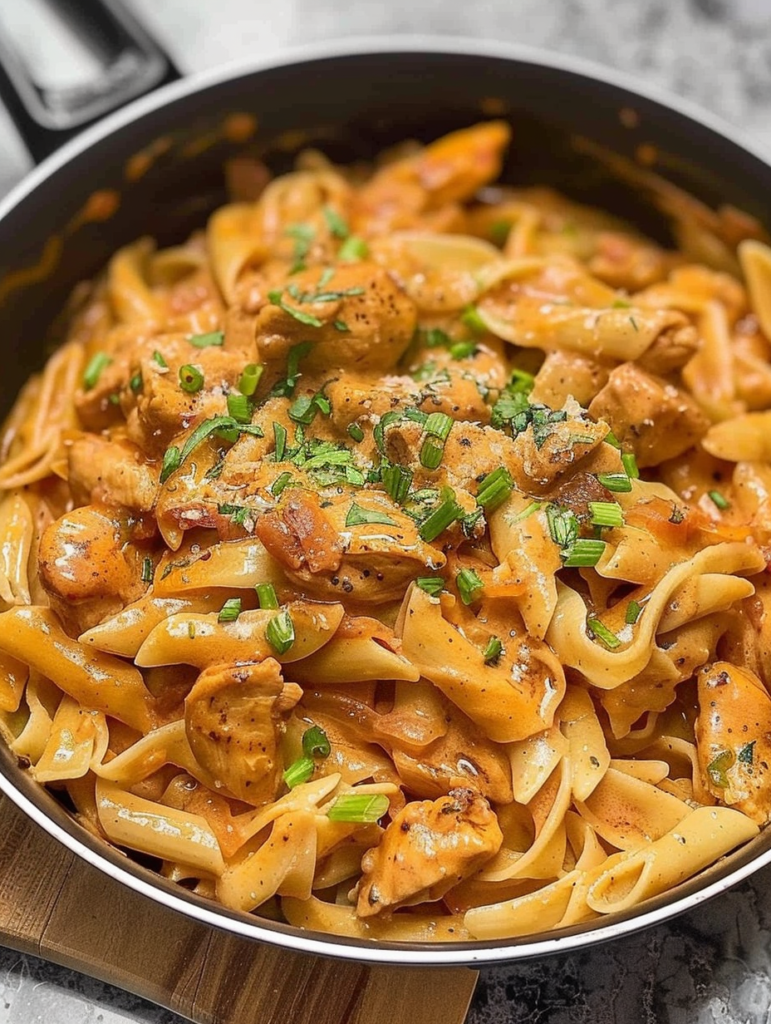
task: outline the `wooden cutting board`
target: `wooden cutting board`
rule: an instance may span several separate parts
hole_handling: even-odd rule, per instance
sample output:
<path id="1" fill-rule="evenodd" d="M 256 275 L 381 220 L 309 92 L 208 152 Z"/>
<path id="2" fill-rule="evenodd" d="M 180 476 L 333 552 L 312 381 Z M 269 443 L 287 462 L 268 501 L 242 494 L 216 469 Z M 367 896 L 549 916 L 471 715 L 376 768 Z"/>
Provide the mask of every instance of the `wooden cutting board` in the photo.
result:
<path id="1" fill-rule="evenodd" d="M 51 838 L 4 797 L 0 795 L 0 944 L 77 970 L 158 1003 L 200 1024 L 463 1024 L 477 979 L 477 972 L 464 968 L 426 969 L 364 965 L 293 953 L 260 944 L 198 924 L 136 893 L 91 867 Z"/>

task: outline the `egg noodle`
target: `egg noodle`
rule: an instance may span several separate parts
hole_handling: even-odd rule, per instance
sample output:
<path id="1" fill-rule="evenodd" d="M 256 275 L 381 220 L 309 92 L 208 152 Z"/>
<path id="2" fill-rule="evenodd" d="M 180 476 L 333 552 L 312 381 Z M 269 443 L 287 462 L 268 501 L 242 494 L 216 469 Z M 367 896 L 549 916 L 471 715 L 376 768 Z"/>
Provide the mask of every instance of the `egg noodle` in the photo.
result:
<path id="1" fill-rule="evenodd" d="M 496 940 L 602 919 L 670 889 L 753 837 L 771 815 L 771 577 L 771 255 L 760 229 L 737 211 L 700 210 L 675 228 L 678 249 L 664 249 L 606 213 L 578 205 L 548 189 L 495 186 L 509 140 L 508 125 L 494 121 L 388 154 L 373 167 L 338 168 L 314 150 L 300 154 L 296 170 L 273 179 L 261 162 L 243 157 L 227 168 L 234 197 L 187 243 L 160 251 L 148 237 L 117 251 L 102 277 L 75 295 L 68 339 L 22 390 L 0 438 L 0 722 L 5 740 L 34 779 L 55 791 L 85 829 L 153 864 L 161 875 L 226 906 L 317 931 L 377 940 Z"/>

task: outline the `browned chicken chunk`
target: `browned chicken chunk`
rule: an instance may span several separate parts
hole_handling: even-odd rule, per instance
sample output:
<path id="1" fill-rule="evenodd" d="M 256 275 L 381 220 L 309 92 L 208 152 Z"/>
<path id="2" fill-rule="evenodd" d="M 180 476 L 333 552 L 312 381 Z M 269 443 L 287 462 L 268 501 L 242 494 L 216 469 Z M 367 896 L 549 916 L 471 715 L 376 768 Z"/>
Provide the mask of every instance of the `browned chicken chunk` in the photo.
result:
<path id="1" fill-rule="evenodd" d="M 393 820 L 386 830 L 379 846 L 368 851 L 362 859 L 362 881 L 359 887 L 356 912 L 362 918 L 427 901 L 437 901 L 451 888 L 475 872 L 499 851 L 503 838 L 497 819 L 486 799 L 471 789 L 456 789 L 436 800 L 409 803 Z"/>
<path id="2" fill-rule="evenodd" d="M 148 463 L 138 448 L 129 442 L 113 441 L 97 435 L 89 434 L 81 437 L 72 443 L 68 455 L 69 483 L 76 501 L 85 503 L 100 502 L 113 506 L 122 506 L 140 512 L 150 511 L 154 505 L 158 481 L 158 468 Z"/>

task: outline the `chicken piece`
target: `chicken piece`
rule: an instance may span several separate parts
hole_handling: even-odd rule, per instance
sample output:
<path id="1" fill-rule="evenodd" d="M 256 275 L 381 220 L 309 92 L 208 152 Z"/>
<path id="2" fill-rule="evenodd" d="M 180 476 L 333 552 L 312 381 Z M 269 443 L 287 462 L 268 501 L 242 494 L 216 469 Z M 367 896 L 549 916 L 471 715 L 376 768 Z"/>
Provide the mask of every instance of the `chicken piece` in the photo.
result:
<path id="1" fill-rule="evenodd" d="M 727 662 L 717 662 L 703 668 L 698 675 L 699 714 L 695 727 L 699 766 L 704 786 L 720 803 L 740 810 L 761 826 L 771 820 L 771 779 L 768 774 L 771 763 L 771 697 L 754 673 Z"/>
<path id="2" fill-rule="evenodd" d="M 486 799 L 471 789 L 459 788 L 433 801 L 410 802 L 393 820 L 387 828 L 378 847 L 369 850 L 362 859 L 362 878 L 358 888 L 356 914 L 363 918 L 425 902 L 438 901 L 452 887 L 473 874 L 499 852 L 503 838 L 497 819 Z"/>
<path id="3" fill-rule="evenodd" d="M 79 633 L 138 599 L 147 587 L 141 580 L 142 554 L 129 541 L 129 532 L 125 518 L 115 510 L 103 505 L 94 504 L 73 509 L 49 525 L 41 537 L 39 552 L 39 566 L 40 578 L 53 606 L 65 623 Z"/>
<path id="4" fill-rule="evenodd" d="M 386 165 L 354 193 L 352 221 L 355 230 L 376 233 L 426 224 L 426 215 L 438 211 L 443 207 L 471 198 L 480 187 L 497 178 L 501 170 L 503 153 L 510 140 L 510 127 L 502 121 L 490 121 L 451 133 L 410 155 Z"/>
<path id="5" fill-rule="evenodd" d="M 693 326 L 689 325 L 672 331 L 663 332 L 637 361 L 637 365 L 651 374 L 666 375 L 682 368 L 696 352 L 699 346 L 699 338 L 696 330 Z"/>
<path id="6" fill-rule="evenodd" d="M 314 268 L 294 274 L 286 289 L 271 290 L 256 319 L 257 343 L 265 362 L 276 362 L 284 359 L 290 347 L 304 341 L 313 341 L 313 347 L 303 361 L 304 372 L 324 372 L 343 365 L 354 371 L 371 370 L 386 372 L 394 368 L 412 340 L 416 324 L 416 309 L 412 301 L 397 288 L 385 270 L 373 263 L 361 263 L 338 266 L 330 278 L 323 269 Z"/>
<path id="7" fill-rule="evenodd" d="M 277 509 L 260 517 L 254 531 L 270 554 L 282 565 L 288 578 L 317 599 L 336 600 L 343 596 L 352 601 L 380 604 L 401 598 L 409 582 L 427 571 L 436 571 L 447 562 L 442 552 L 421 540 L 415 522 L 405 514 L 383 493 L 372 491 L 358 493 L 353 500 L 351 495 L 336 496 L 321 507 L 318 495 L 306 489 L 291 488 Z"/>
<path id="8" fill-rule="evenodd" d="M 603 419 L 609 424 L 619 441 L 631 447 L 640 467 L 653 466 L 681 454 L 696 443 L 708 430 L 711 423 L 695 402 L 686 392 L 663 379 L 650 374 L 631 363 L 626 363 L 611 372 L 608 382 L 589 406 L 589 414 L 596 419 Z"/>
<path id="9" fill-rule="evenodd" d="M 300 699 L 302 691 L 297 684 L 283 682 L 280 664 L 271 657 L 259 663 L 251 662 L 235 665 L 215 665 L 203 671 L 185 701 L 185 730 L 194 757 L 219 787 L 223 786 L 237 798 L 254 806 L 261 806 L 277 797 L 283 766 L 279 743 L 284 730 L 284 716 Z"/>
<path id="10" fill-rule="evenodd" d="M 447 732 L 415 757 L 395 747 L 391 751 L 393 760 L 405 789 L 419 797 L 433 799 L 461 787 L 472 789 L 494 803 L 509 804 L 513 798 L 510 763 L 505 748 L 492 742 L 468 718 L 452 706 L 446 708 Z"/>
<path id="11" fill-rule="evenodd" d="M 149 512 L 153 507 L 158 486 L 158 469 L 147 462 L 138 448 L 129 442 L 109 440 L 99 435 L 87 434 L 74 441 L 68 450 L 68 479 L 76 504 L 98 503 L 129 508 L 141 512 Z"/>
<path id="12" fill-rule="evenodd" d="M 530 397 L 531 402 L 542 403 L 554 409 L 562 408 L 566 400 L 571 397 L 583 406 L 587 406 L 608 381 L 610 367 L 594 359 L 575 353 L 559 350 L 548 353 L 536 377 L 535 384 Z"/>

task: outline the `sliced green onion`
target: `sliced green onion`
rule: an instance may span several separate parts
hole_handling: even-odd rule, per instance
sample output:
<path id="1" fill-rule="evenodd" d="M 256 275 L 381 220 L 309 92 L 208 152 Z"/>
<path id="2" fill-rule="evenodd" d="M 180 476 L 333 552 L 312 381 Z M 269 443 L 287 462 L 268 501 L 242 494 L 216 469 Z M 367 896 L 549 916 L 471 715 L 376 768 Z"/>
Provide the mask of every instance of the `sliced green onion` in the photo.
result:
<path id="1" fill-rule="evenodd" d="M 238 383 L 238 389 L 245 396 L 250 397 L 254 395 L 260 380 L 264 371 L 264 365 L 251 363 L 247 365 L 242 373 Z"/>
<path id="2" fill-rule="evenodd" d="M 610 649 L 615 649 L 620 646 L 621 642 L 617 636 L 597 618 L 593 617 L 588 619 L 587 625 L 596 638 L 600 640 L 603 644 Z"/>
<path id="3" fill-rule="evenodd" d="M 180 386 L 184 391 L 191 393 L 196 393 L 201 390 L 204 384 L 204 375 L 198 368 L 191 364 L 186 364 L 181 366 L 178 373 Z"/>
<path id="4" fill-rule="evenodd" d="M 501 466 L 484 477 L 479 484 L 479 489 L 476 497 L 477 503 L 489 512 L 498 507 L 512 492 L 514 485 L 512 478 L 506 467 Z"/>
<path id="5" fill-rule="evenodd" d="M 452 359 L 459 361 L 471 357 L 476 354 L 477 346 L 475 342 L 468 340 L 457 342 L 451 345 L 449 351 Z"/>
<path id="6" fill-rule="evenodd" d="M 277 463 L 283 461 L 286 448 L 288 433 L 285 427 L 280 423 L 274 421 L 273 426 L 275 447 L 274 454 L 274 459 Z"/>
<path id="7" fill-rule="evenodd" d="M 415 580 L 416 585 L 422 590 L 432 596 L 436 596 L 444 590 L 445 582 L 442 577 L 420 577 Z"/>
<path id="8" fill-rule="evenodd" d="M 627 606 L 625 617 L 625 623 L 629 625 L 634 625 L 638 620 L 642 612 L 642 606 L 635 600 L 631 600 Z"/>
<path id="9" fill-rule="evenodd" d="M 456 584 L 458 588 L 461 599 L 466 606 L 472 603 L 479 597 L 484 587 L 483 581 L 473 569 L 464 568 L 456 575 Z"/>
<path id="10" fill-rule="evenodd" d="M 318 412 L 314 400 L 314 396 L 305 395 L 301 395 L 291 404 L 288 410 L 289 417 L 294 421 L 306 425 L 310 425 Z"/>
<path id="11" fill-rule="evenodd" d="M 429 543 L 436 539 L 441 533 L 456 521 L 463 517 L 463 510 L 454 498 L 447 497 L 441 503 L 425 520 L 419 528 L 419 535 L 424 541 Z"/>
<path id="12" fill-rule="evenodd" d="M 547 509 L 547 520 L 552 540 L 562 549 L 571 547 L 578 537 L 579 523 L 575 514 L 569 509 L 560 508 L 551 504 Z"/>
<path id="13" fill-rule="evenodd" d="M 141 578 L 143 583 L 152 583 L 154 576 L 154 565 L 151 557 L 148 556 L 144 558 L 143 562 Z"/>
<path id="14" fill-rule="evenodd" d="M 339 795 L 330 806 L 326 816 L 332 821 L 358 823 L 375 823 L 386 814 L 390 806 L 388 798 L 385 794 L 360 795 L 353 793 Z"/>
<path id="15" fill-rule="evenodd" d="M 421 465 L 428 469 L 433 470 L 437 469 L 441 463 L 444 453 L 444 444 L 439 445 L 430 438 L 426 438 L 421 447 L 419 458 Z"/>
<path id="16" fill-rule="evenodd" d="M 591 514 L 591 524 L 603 527 L 621 527 L 624 522 L 622 508 L 616 502 L 589 502 L 588 507 Z"/>
<path id="17" fill-rule="evenodd" d="M 253 528 L 253 510 L 247 506 L 242 506 L 226 503 L 216 505 L 219 514 L 230 516 L 233 523 L 248 529 Z"/>
<path id="18" fill-rule="evenodd" d="M 731 508 L 731 504 L 720 491 L 716 490 L 708 491 L 708 496 L 719 510 L 724 511 Z"/>
<path id="19" fill-rule="evenodd" d="M 426 434 L 440 438 L 444 442 L 448 437 L 453 425 L 453 419 L 445 413 L 437 412 L 428 415 L 423 426 Z"/>
<path id="20" fill-rule="evenodd" d="M 604 442 L 609 444 L 617 449 L 621 449 L 621 444 L 616 436 L 613 431 L 609 431 L 605 437 Z"/>
<path id="21" fill-rule="evenodd" d="M 202 349 L 210 347 L 221 347 L 224 343 L 224 332 L 219 331 L 204 334 L 194 335 L 188 339 L 190 344 L 197 348 Z"/>
<path id="22" fill-rule="evenodd" d="M 268 298 L 272 305 L 276 305 L 289 315 L 304 325 L 318 328 L 323 326 L 323 321 L 311 314 L 308 314 L 289 305 L 284 301 L 280 290 L 275 290 L 268 293 Z"/>
<path id="23" fill-rule="evenodd" d="M 565 567 L 591 567 L 597 564 L 605 549 L 605 542 L 594 539 L 578 538 L 567 551 L 564 562 Z"/>
<path id="24" fill-rule="evenodd" d="M 629 492 L 633 489 L 630 477 L 625 473 L 599 473 L 597 477 L 598 482 L 611 492 Z"/>
<path id="25" fill-rule="evenodd" d="M 503 645 L 501 640 L 496 636 L 491 636 L 483 652 L 483 656 L 486 664 L 490 664 L 498 661 L 503 652 Z"/>
<path id="26" fill-rule="evenodd" d="M 400 465 L 389 465 L 383 468 L 381 476 L 385 489 L 391 498 L 398 504 L 402 504 L 406 498 L 413 479 L 413 472 L 407 468 Z"/>
<path id="27" fill-rule="evenodd" d="M 367 243 L 361 238 L 357 236 L 349 236 L 343 243 L 338 251 L 338 259 L 347 262 L 356 262 L 365 259 L 369 253 L 369 249 Z"/>
<path id="28" fill-rule="evenodd" d="M 181 463 L 180 449 L 175 446 L 170 446 L 164 454 L 160 475 L 160 482 L 164 483 L 172 473 L 178 469 Z"/>
<path id="29" fill-rule="evenodd" d="M 638 479 L 640 475 L 636 460 L 634 453 L 629 452 L 622 454 L 621 458 L 622 464 L 627 475 L 632 479 Z"/>
<path id="30" fill-rule="evenodd" d="M 392 526 L 396 525 L 394 521 L 387 514 L 372 510 L 364 509 L 354 502 L 351 506 L 346 517 L 345 524 L 346 527 L 361 525 L 378 524 Z"/>
<path id="31" fill-rule="evenodd" d="M 113 362 L 112 358 L 102 351 L 94 354 L 87 365 L 83 375 L 83 384 L 85 389 L 89 390 L 96 386 L 101 375 L 105 368 Z"/>
<path id="32" fill-rule="evenodd" d="M 313 759 L 309 757 L 302 757 L 290 765 L 283 773 L 283 780 L 290 789 L 294 788 L 309 781 L 312 776 L 315 769 L 315 763 Z"/>
<path id="33" fill-rule="evenodd" d="M 242 602 L 241 598 L 229 598 L 224 604 L 218 615 L 218 623 L 227 623 L 236 621 L 240 615 L 242 610 Z"/>
<path id="34" fill-rule="evenodd" d="M 120 405 L 120 398 L 119 394 L 114 392 L 109 395 L 108 398 L 109 403 L 113 405 Z"/>
<path id="35" fill-rule="evenodd" d="M 478 310 L 475 305 L 471 305 L 466 308 L 461 317 L 462 323 L 473 331 L 479 333 L 485 332 L 487 329 L 485 322 L 481 317 Z"/>
<path id="36" fill-rule="evenodd" d="M 350 332 L 350 328 L 345 321 L 339 319 L 333 320 L 333 325 L 335 329 L 343 333 Z"/>
<path id="37" fill-rule="evenodd" d="M 446 332 L 439 328 L 433 328 L 424 332 L 423 338 L 425 346 L 429 348 L 444 347 L 449 347 L 452 341 L 450 337 Z"/>
<path id="38" fill-rule="evenodd" d="M 169 369 L 168 364 L 160 351 L 156 350 L 153 353 L 152 358 L 161 369 Z"/>
<path id="39" fill-rule="evenodd" d="M 143 386 L 143 379 L 140 371 L 131 377 L 129 384 L 130 388 L 133 393 L 137 393 L 141 391 Z"/>
<path id="40" fill-rule="evenodd" d="M 255 587 L 260 609 L 267 610 L 278 610 L 279 604 L 274 585 L 270 583 L 263 583 L 261 584 L 256 584 Z"/>
<path id="41" fill-rule="evenodd" d="M 347 427 L 347 432 L 354 441 L 358 443 L 362 441 L 364 437 L 364 431 L 357 423 L 352 423 Z"/>
<path id="42" fill-rule="evenodd" d="M 244 393 L 229 393 L 227 396 L 227 407 L 229 415 L 239 424 L 247 424 L 251 422 L 253 411 L 253 407 L 249 398 Z"/>
<path id="43" fill-rule="evenodd" d="M 343 217 L 332 208 L 326 205 L 323 209 L 324 217 L 331 232 L 334 236 L 342 240 L 348 239 L 349 229 L 347 224 Z"/>
<path id="44" fill-rule="evenodd" d="M 284 609 L 269 622 L 266 628 L 266 637 L 271 645 L 278 654 L 284 654 L 291 648 L 295 640 L 294 625 L 288 610 Z"/>
<path id="45" fill-rule="evenodd" d="M 532 374 L 519 368 L 514 368 L 511 372 L 509 387 L 513 389 L 514 393 L 528 393 L 533 390 L 535 383 L 535 376 Z"/>
<path id="46" fill-rule="evenodd" d="M 327 758 L 331 752 L 331 746 L 328 738 L 323 729 L 315 725 L 305 731 L 302 738 L 302 745 L 303 751 L 306 757 L 314 757 Z"/>
<path id="47" fill-rule="evenodd" d="M 710 780 L 715 787 L 723 789 L 728 787 L 729 783 L 726 772 L 733 766 L 735 760 L 733 752 L 727 749 L 719 752 L 711 762 L 707 766 L 706 770 Z"/>
<path id="48" fill-rule="evenodd" d="M 277 499 L 292 479 L 292 474 L 286 471 L 279 475 L 279 476 L 270 487 L 270 492 Z"/>
<path id="49" fill-rule="evenodd" d="M 330 399 L 321 390 L 314 395 L 313 400 L 314 404 L 321 413 L 325 416 L 330 416 L 332 408 Z"/>

